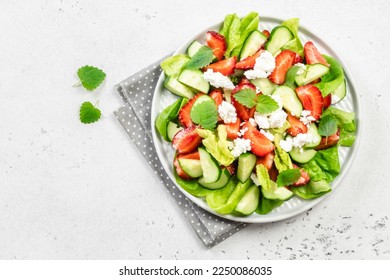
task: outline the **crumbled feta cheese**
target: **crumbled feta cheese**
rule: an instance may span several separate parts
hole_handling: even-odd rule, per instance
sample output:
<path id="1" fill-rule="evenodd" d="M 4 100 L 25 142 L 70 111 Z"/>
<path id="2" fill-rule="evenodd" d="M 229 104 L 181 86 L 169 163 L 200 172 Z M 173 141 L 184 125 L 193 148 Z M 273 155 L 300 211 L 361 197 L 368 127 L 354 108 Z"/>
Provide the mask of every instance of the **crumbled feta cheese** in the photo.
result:
<path id="1" fill-rule="evenodd" d="M 218 112 L 219 116 L 223 119 L 224 123 L 235 123 L 237 120 L 237 115 L 235 107 L 231 104 L 225 101 L 222 101 L 221 105 L 218 106 Z"/>
<path id="2" fill-rule="evenodd" d="M 248 70 L 244 72 L 244 76 L 245 75 L 247 79 L 266 78 L 267 77 L 271 74 L 275 67 L 275 59 L 271 53 L 267 51 L 265 51 L 261 53 L 261 54 L 256 60 L 253 70 Z"/>
<path id="3" fill-rule="evenodd" d="M 292 138 L 288 137 L 288 138 L 285 139 L 287 140 L 281 140 L 279 144 L 280 146 L 284 151 L 289 152 L 292 150 Z"/>
<path id="4" fill-rule="evenodd" d="M 267 129 L 271 128 L 270 127 L 269 121 L 267 116 L 262 115 L 257 112 L 255 112 L 254 117 L 255 122 L 256 122 L 259 127 L 260 128 Z"/>
<path id="5" fill-rule="evenodd" d="M 265 129 L 260 129 L 260 133 L 264 135 L 267 139 L 273 142 L 274 140 L 274 136 L 273 134 L 269 132 L 264 130 Z"/>
<path id="6" fill-rule="evenodd" d="M 312 115 L 311 117 L 311 112 L 308 110 L 303 110 L 301 114 L 300 121 L 306 125 L 307 125 L 316 120 Z"/>
<path id="7" fill-rule="evenodd" d="M 251 150 L 251 143 L 249 139 L 238 138 L 234 140 L 234 147 L 231 152 L 234 157 L 239 157 L 241 154 Z"/>
<path id="8" fill-rule="evenodd" d="M 208 69 L 207 71 L 203 73 L 203 78 L 213 86 L 217 88 L 234 89 L 235 87 L 231 80 L 226 76 L 218 72 L 214 72 L 212 69 Z"/>
<path id="9" fill-rule="evenodd" d="M 299 68 L 297 72 L 295 73 L 298 75 L 299 75 L 303 74 L 306 70 L 306 65 L 301 63 L 297 63 L 294 65 L 299 67 Z"/>
<path id="10" fill-rule="evenodd" d="M 248 129 L 247 127 L 246 127 L 242 129 L 238 132 L 237 131 L 237 135 L 240 137 L 243 136 Z"/>
<path id="11" fill-rule="evenodd" d="M 258 186 L 260 186 L 260 184 L 258 180 L 257 175 L 254 173 L 253 172 L 250 176 L 250 177 L 255 185 Z"/>
<path id="12" fill-rule="evenodd" d="M 249 122 L 251 125 L 256 127 L 256 123 L 254 119 L 252 117 L 251 119 L 250 117 Z"/>
<path id="13" fill-rule="evenodd" d="M 304 133 L 306 134 L 301 133 L 296 136 L 297 137 L 292 138 L 292 145 L 294 148 L 298 148 L 301 149 L 305 144 L 312 143 L 314 139 L 313 135 L 309 133 Z"/>
<path id="14" fill-rule="evenodd" d="M 270 128 L 276 128 L 283 127 L 283 126 L 285 122 L 287 117 L 287 113 L 282 110 L 279 110 L 274 112 L 268 117 L 270 125 Z"/>

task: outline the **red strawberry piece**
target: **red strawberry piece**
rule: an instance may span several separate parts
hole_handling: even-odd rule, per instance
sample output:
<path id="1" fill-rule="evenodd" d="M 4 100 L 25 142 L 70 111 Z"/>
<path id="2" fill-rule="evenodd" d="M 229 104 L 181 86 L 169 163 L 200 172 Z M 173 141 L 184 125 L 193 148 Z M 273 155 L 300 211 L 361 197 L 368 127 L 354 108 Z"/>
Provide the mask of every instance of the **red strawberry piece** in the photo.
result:
<path id="1" fill-rule="evenodd" d="M 197 134 L 195 126 L 191 126 L 178 132 L 173 138 L 172 141 L 173 146 L 180 154 L 184 154 L 192 152 L 199 146 L 202 140 L 202 138 Z"/>
<path id="2" fill-rule="evenodd" d="M 262 32 L 268 39 L 270 35 L 270 32 L 267 30 L 263 30 Z"/>
<path id="3" fill-rule="evenodd" d="M 321 78 L 318 78 L 313 81 L 308 84 L 314 85 L 321 82 Z"/>
<path id="4" fill-rule="evenodd" d="M 274 146 L 270 140 L 268 139 L 253 126 L 250 122 L 246 122 L 242 128 L 246 131 L 245 132 L 243 136 L 244 139 L 249 139 L 251 143 L 251 152 L 256 155 L 259 156 L 264 156 L 274 150 Z"/>
<path id="5" fill-rule="evenodd" d="M 304 46 L 304 53 L 307 65 L 308 64 L 313 64 L 320 63 L 324 65 L 329 67 L 330 66 L 325 59 L 318 50 L 315 46 L 311 41 L 308 41 Z"/>
<path id="6" fill-rule="evenodd" d="M 298 63 L 302 63 L 303 62 L 303 58 L 297 53 L 296 52 L 295 61 L 294 59 L 294 64 Z"/>
<path id="7" fill-rule="evenodd" d="M 237 114 L 240 119 L 246 121 L 253 117 L 256 110 L 255 106 L 254 108 L 249 108 L 241 104 L 237 101 L 234 98 L 234 94 L 241 90 L 246 89 L 251 89 L 255 91 L 257 89 L 256 88 L 253 84 L 249 82 L 250 83 L 245 83 L 241 85 L 236 86 L 234 90 L 233 88 L 231 99 L 233 105 L 236 109 Z"/>
<path id="8" fill-rule="evenodd" d="M 290 124 L 291 126 L 292 127 L 288 128 L 287 133 L 294 137 L 298 135 L 298 134 L 302 134 L 306 133 L 308 129 L 304 123 L 299 120 L 300 119 L 296 117 L 291 115 L 292 114 L 288 114 L 287 116 L 287 120 Z"/>
<path id="9" fill-rule="evenodd" d="M 310 84 L 308 85 L 301 86 L 295 89 L 296 92 L 305 110 L 309 110 L 311 112 L 311 116 L 312 116 L 317 120 L 321 117 L 323 105 L 324 101 L 323 102 L 323 97 L 321 91 L 315 86 Z"/>
<path id="10" fill-rule="evenodd" d="M 234 69 L 237 59 L 235 56 L 234 57 L 228 58 L 209 65 L 205 67 L 206 71 L 208 69 L 212 69 L 214 72 L 218 72 L 226 76 L 230 75 L 234 73 Z"/>
<path id="11" fill-rule="evenodd" d="M 234 175 L 236 172 L 237 167 L 235 163 L 234 161 L 233 163 L 227 166 L 222 167 L 225 168 L 229 171 L 230 175 Z"/>
<path id="12" fill-rule="evenodd" d="M 189 159 L 200 160 L 200 156 L 198 151 L 188 154 L 180 155 L 182 154 L 177 155 L 177 156 L 174 161 L 174 165 L 177 173 L 180 178 L 188 180 L 192 178 L 181 168 L 178 160 L 181 159 Z"/>
<path id="13" fill-rule="evenodd" d="M 194 124 L 191 119 L 190 116 L 190 114 L 192 107 L 198 97 L 199 98 L 201 95 L 205 95 L 203 93 L 199 93 L 196 95 L 185 104 L 181 109 L 179 113 L 179 120 L 181 124 L 185 127 L 189 127 L 194 126 Z"/>
<path id="14" fill-rule="evenodd" d="M 284 83 L 285 82 L 286 74 L 290 67 L 294 66 L 294 62 L 296 57 L 296 53 L 289 50 L 284 50 L 276 56 L 275 61 L 275 68 L 269 77 L 269 81 L 270 80 L 274 83 L 280 85 Z"/>
<path id="15" fill-rule="evenodd" d="M 326 149 L 335 145 L 338 143 L 340 137 L 340 133 L 339 129 L 336 133 L 330 136 L 326 137 L 322 137 L 320 144 L 315 148 L 315 150 L 319 150 Z"/>
<path id="16" fill-rule="evenodd" d="M 209 95 L 215 102 L 217 107 L 222 104 L 223 99 L 223 95 L 221 90 L 219 89 L 216 89 L 212 90 L 209 94 Z"/>
<path id="17" fill-rule="evenodd" d="M 273 166 L 274 160 L 275 155 L 273 151 L 264 156 L 258 157 L 257 158 L 256 165 L 259 164 L 265 165 L 264 166 L 268 169 L 266 170 L 271 170 L 272 166 Z"/>
<path id="18" fill-rule="evenodd" d="M 249 69 L 253 69 L 255 65 L 256 61 L 256 58 L 258 58 L 264 50 L 262 49 L 261 49 L 256 52 L 256 53 L 251 56 L 247 57 L 239 62 L 237 64 L 236 62 L 235 68 L 238 69 L 246 70 Z"/>
<path id="19" fill-rule="evenodd" d="M 241 86 L 245 84 L 249 84 L 253 85 L 250 81 L 250 80 L 246 78 L 242 78 L 239 83 L 238 86 Z"/>
<path id="20" fill-rule="evenodd" d="M 326 110 L 331 104 L 332 100 L 332 96 L 333 95 L 329 94 L 327 96 L 323 98 L 323 110 Z"/>
<path id="21" fill-rule="evenodd" d="M 274 164 L 271 169 L 269 171 L 270 179 L 275 182 L 277 181 L 277 178 L 279 174 L 279 172 Z"/>
<path id="22" fill-rule="evenodd" d="M 310 179 L 310 177 L 308 173 L 302 168 L 299 168 L 297 165 L 293 164 L 293 167 L 299 169 L 301 173 L 301 177 L 294 183 L 291 185 L 295 187 L 304 185 L 308 183 Z"/>
<path id="23" fill-rule="evenodd" d="M 240 127 L 241 121 L 237 116 L 237 119 L 235 123 L 232 123 L 224 124 L 226 128 L 227 133 L 227 137 L 232 140 L 236 139 L 238 136 L 238 134 L 236 134 L 240 131 Z"/>
<path id="24" fill-rule="evenodd" d="M 206 42 L 208 46 L 212 49 L 214 55 L 218 60 L 222 60 L 223 57 L 227 48 L 227 45 L 226 40 L 224 36 L 214 31 L 208 31 L 206 35 Z"/>

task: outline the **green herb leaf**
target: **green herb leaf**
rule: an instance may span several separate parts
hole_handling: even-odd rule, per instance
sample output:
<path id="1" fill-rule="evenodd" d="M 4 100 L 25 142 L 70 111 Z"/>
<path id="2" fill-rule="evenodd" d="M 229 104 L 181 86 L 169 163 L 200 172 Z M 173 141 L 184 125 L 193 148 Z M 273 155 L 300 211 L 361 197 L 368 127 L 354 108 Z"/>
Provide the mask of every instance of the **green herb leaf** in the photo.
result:
<path id="1" fill-rule="evenodd" d="M 243 89 L 234 94 L 234 99 L 240 103 L 241 104 L 249 108 L 253 108 L 257 104 L 256 99 L 256 93 L 254 90 L 250 89 Z"/>
<path id="2" fill-rule="evenodd" d="M 277 183 L 278 187 L 287 186 L 288 186 L 294 183 L 301 177 L 301 173 L 299 169 L 295 168 L 291 169 L 288 169 L 279 173 L 278 177 L 277 178 Z"/>
<path id="3" fill-rule="evenodd" d="M 211 101 L 205 101 L 197 105 L 191 109 L 190 116 L 191 120 L 195 123 L 200 125 L 204 128 L 206 129 L 210 129 L 210 130 L 215 128 L 218 120 L 218 113 L 217 108 L 214 101 L 210 100 Z"/>
<path id="4" fill-rule="evenodd" d="M 210 48 L 206 46 L 202 46 L 188 62 L 186 63 L 185 68 L 193 70 L 199 69 L 211 63 L 213 59 L 213 52 Z"/>
<path id="5" fill-rule="evenodd" d="M 258 104 L 256 106 L 256 111 L 260 113 L 261 114 L 269 114 L 278 109 L 279 107 L 278 103 L 272 98 L 270 96 L 264 95 L 259 95 L 257 99 Z"/>
<path id="6" fill-rule="evenodd" d="M 90 102 L 83 102 L 80 108 L 80 121 L 85 124 L 89 124 L 95 122 L 99 120 L 101 116 L 101 111 L 97 108 Z"/>
<path id="7" fill-rule="evenodd" d="M 106 76 L 106 75 L 101 69 L 91 66 L 86 65 L 78 69 L 77 74 L 80 79 L 80 81 L 84 88 L 91 91 L 97 88 L 104 80 Z"/>
<path id="8" fill-rule="evenodd" d="M 326 115 L 328 116 L 323 116 L 320 121 L 318 131 L 319 134 L 326 137 L 330 136 L 336 133 L 337 131 L 337 119 L 331 115 Z"/>

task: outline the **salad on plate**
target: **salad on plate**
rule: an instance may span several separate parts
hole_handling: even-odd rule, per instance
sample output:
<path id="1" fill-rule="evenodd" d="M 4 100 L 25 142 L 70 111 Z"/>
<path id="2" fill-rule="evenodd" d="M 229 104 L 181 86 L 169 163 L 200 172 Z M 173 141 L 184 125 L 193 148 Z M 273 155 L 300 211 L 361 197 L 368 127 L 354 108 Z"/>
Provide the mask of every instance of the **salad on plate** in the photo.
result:
<path id="1" fill-rule="evenodd" d="M 183 190 L 193 196 L 204 199 L 210 209 L 221 215 L 247 216 L 252 214 L 265 215 L 294 196 L 304 200 L 316 199 L 330 192 L 332 188 L 330 184 L 340 173 L 339 146 L 351 147 L 355 139 L 356 128 L 354 112 L 347 112 L 332 106 L 344 99 L 347 94 L 347 86 L 343 68 L 340 62 L 333 57 L 321 53 L 312 41 L 302 42 L 298 35 L 299 19 L 293 18 L 285 21 L 271 30 L 259 29 L 259 15 L 255 11 L 241 18 L 234 14 L 227 15 L 220 29 L 207 31 L 204 35 L 204 40 L 195 40 L 188 47 L 186 53 L 176 54 L 164 60 L 161 65 L 165 75 L 164 87 L 179 98 L 161 111 L 154 122 L 160 136 L 166 141 L 171 143 L 175 153 L 172 166 L 176 182 Z"/>

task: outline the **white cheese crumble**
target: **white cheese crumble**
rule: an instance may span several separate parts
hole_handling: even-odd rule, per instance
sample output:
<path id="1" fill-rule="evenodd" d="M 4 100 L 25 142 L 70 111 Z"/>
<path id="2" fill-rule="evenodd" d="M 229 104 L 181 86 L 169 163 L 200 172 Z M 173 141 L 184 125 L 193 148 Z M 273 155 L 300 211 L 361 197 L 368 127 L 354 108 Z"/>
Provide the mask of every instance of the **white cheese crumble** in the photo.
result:
<path id="1" fill-rule="evenodd" d="M 260 184 L 258 180 L 257 175 L 254 173 L 253 172 L 250 176 L 250 177 L 255 185 L 258 186 L 260 186 Z"/>
<path id="2" fill-rule="evenodd" d="M 249 122 L 251 125 L 256 127 L 256 123 L 254 119 L 252 117 L 251 119 L 250 117 Z"/>
<path id="3" fill-rule="evenodd" d="M 301 75 L 302 74 L 306 71 L 306 65 L 301 63 L 297 63 L 293 66 L 298 66 L 299 68 L 297 72 L 296 73 L 297 75 Z"/>
<path id="4" fill-rule="evenodd" d="M 271 74 L 275 67 L 275 59 L 271 53 L 267 51 L 263 51 L 260 55 L 256 60 L 253 70 L 248 70 L 244 72 L 244 76 L 245 75 L 247 79 L 266 78 L 267 77 Z"/>
<path id="5" fill-rule="evenodd" d="M 264 130 L 265 129 L 260 129 L 260 133 L 264 135 L 266 138 L 272 142 L 274 141 L 274 136 L 273 134 L 269 132 Z"/>
<path id="6" fill-rule="evenodd" d="M 215 72 L 211 69 L 207 69 L 207 71 L 203 73 L 203 78 L 213 86 L 217 88 L 231 89 L 231 90 L 235 88 L 235 87 L 232 81 L 226 76 L 218 72 Z"/>
<path id="7" fill-rule="evenodd" d="M 238 132 L 237 131 L 237 135 L 240 137 L 243 136 L 248 129 L 247 127 L 246 127 L 242 129 Z"/>
<path id="8" fill-rule="evenodd" d="M 251 150 L 251 143 L 249 139 L 238 138 L 233 141 L 234 142 L 234 146 L 231 152 L 234 157 L 239 157 L 241 154 Z"/>
<path id="9" fill-rule="evenodd" d="M 303 151 L 303 147 L 305 144 L 312 143 L 314 140 L 314 138 L 312 134 L 308 133 L 305 134 L 299 134 L 295 137 L 293 138 L 289 137 L 284 140 L 281 140 L 279 144 L 282 149 L 287 152 L 289 152 L 293 149 L 292 148 L 299 148 L 301 153 Z"/>
<path id="10" fill-rule="evenodd" d="M 267 116 L 262 115 L 257 112 L 255 112 L 254 117 L 255 122 L 256 122 L 259 127 L 260 128 L 265 129 L 269 129 L 270 127 L 269 121 Z"/>
<path id="11" fill-rule="evenodd" d="M 237 120 L 237 115 L 235 107 L 231 104 L 225 101 L 222 101 L 221 105 L 218 106 L 218 112 L 219 116 L 223 119 L 224 123 L 235 123 Z"/>
<path id="12" fill-rule="evenodd" d="M 270 128 L 278 128 L 283 127 L 287 117 L 287 113 L 282 110 L 280 110 L 273 112 L 268 118 L 269 120 Z"/>
<path id="13" fill-rule="evenodd" d="M 286 140 L 281 140 L 279 144 L 282 149 L 287 152 L 290 152 L 292 149 L 292 138 L 286 138 Z"/>
<path id="14" fill-rule="evenodd" d="M 303 110 L 301 114 L 300 121 L 306 125 L 307 125 L 316 120 L 312 115 L 311 117 L 311 112 L 308 110 Z"/>

